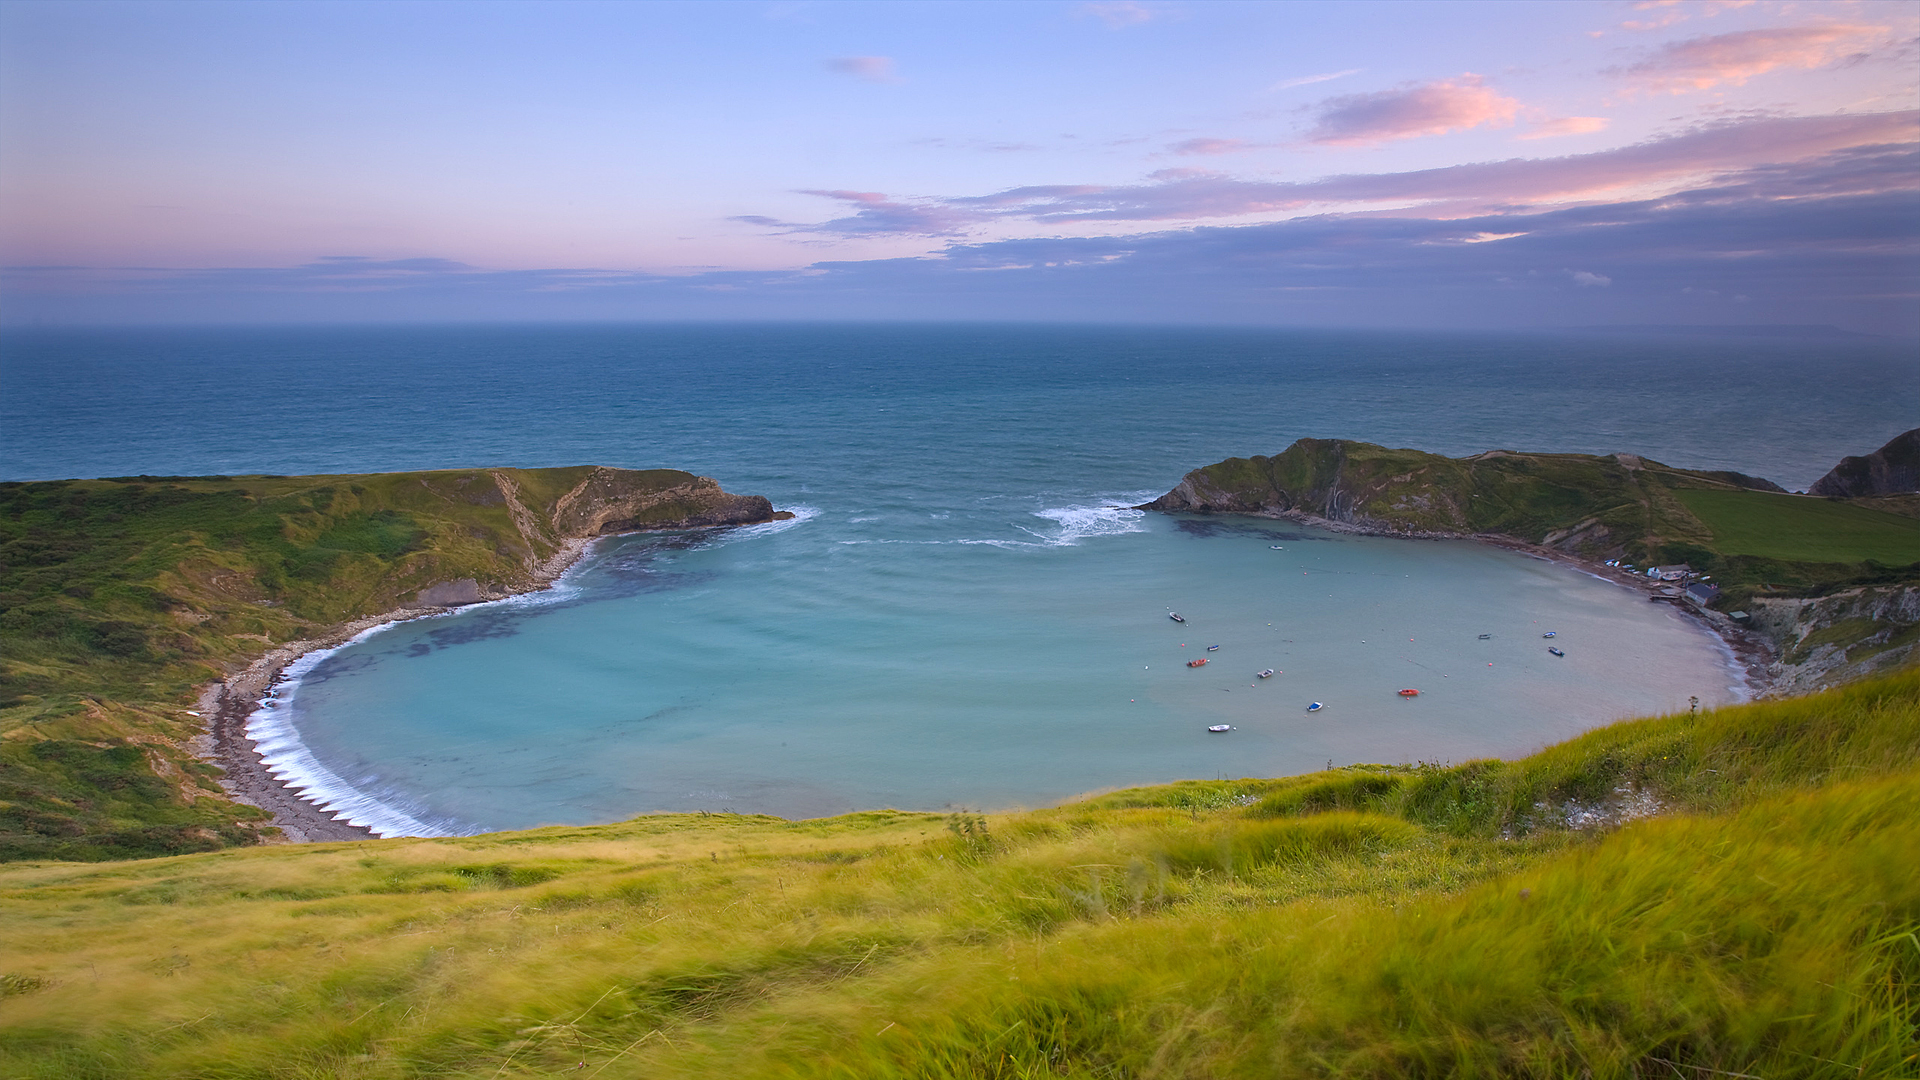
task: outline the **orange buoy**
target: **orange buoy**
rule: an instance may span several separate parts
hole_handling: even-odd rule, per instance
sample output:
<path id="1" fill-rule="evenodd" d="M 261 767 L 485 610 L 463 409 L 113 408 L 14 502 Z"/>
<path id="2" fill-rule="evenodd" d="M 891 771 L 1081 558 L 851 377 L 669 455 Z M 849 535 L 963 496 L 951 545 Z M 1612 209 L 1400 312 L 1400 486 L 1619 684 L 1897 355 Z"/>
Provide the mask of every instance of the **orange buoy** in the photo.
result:
<path id="1" fill-rule="evenodd" d="M 1398 694 L 1403 697 L 1413 697 L 1417 696 L 1422 692 L 1417 689 L 1408 688 L 1399 690 Z"/>

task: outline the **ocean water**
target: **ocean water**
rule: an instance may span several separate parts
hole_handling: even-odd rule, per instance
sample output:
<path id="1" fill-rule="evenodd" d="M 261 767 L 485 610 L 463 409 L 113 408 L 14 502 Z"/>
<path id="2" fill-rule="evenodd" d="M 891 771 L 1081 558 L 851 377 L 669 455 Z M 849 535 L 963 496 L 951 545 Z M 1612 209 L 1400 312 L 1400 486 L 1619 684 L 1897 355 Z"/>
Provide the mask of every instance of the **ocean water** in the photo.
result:
<path id="1" fill-rule="evenodd" d="M 1920 422 L 1920 366 L 1906 346 L 1872 340 L 1443 335 L 1047 327 L 672 326 L 40 332 L 0 336 L 0 477 L 19 479 L 109 475 L 351 472 L 483 465 L 683 467 L 796 512 L 795 520 L 740 530 L 610 538 L 551 592 L 391 627 L 307 663 L 255 719 L 272 762 L 353 819 L 390 833 L 463 832 L 696 809 L 811 816 L 859 808 L 990 808 L 1043 804 L 1091 790 L 1189 777 L 1281 774 L 1354 761 L 1452 760 L 1523 753 L 1614 718 L 1736 698 L 1738 681 L 1718 643 L 1673 611 L 1571 569 L 1479 545 L 1340 536 L 1278 522 L 1153 516 L 1124 508 L 1166 491 L 1189 469 L 1233 454 L 1275 453 L 1300 436 L 1349 437 L 1458 455 L 1493 448 L 1640 454 L 1678 466 L 1737 469 L 1801 489 L 1834 464 Z"/>

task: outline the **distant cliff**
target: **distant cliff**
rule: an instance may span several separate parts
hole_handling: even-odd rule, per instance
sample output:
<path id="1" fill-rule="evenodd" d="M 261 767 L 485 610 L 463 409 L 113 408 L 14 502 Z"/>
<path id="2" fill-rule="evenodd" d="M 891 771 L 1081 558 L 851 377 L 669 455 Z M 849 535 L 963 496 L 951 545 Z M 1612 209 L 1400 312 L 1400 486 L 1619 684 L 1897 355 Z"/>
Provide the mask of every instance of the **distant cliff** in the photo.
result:
<path id="1" fill-rule="evenodd" d="M 1141 508 L 1168 512 L 1235 513 L 1317 519 L 1378 533 L 1419 536 L 1498 535 L 1591 557 L 1649 559 L 1674 545 L 1706 546 L 1712 535 L 1674 492 L 1683 489 L 1781 492 L 1777 484 L 1736 473 L 1681 470 L 1625 453 L 1608 456 L 1520 453 L 1496 450 L 1461 459 L 1349 440 L 1300 439 L 1278 456 L 1228 459 L 1190 472 L 1171 492 Z"/>
<path id="2" fill-rule="evenodd" d="M 1920 429 L 1914 429 L 1897 436 L 1876 451 L 1863 457 L 1846 456 L 1837 466 L 1808 489 L 1809 494 L 1829 497 L 1850 498 L 1897 495 L 1920 492 Z"/>

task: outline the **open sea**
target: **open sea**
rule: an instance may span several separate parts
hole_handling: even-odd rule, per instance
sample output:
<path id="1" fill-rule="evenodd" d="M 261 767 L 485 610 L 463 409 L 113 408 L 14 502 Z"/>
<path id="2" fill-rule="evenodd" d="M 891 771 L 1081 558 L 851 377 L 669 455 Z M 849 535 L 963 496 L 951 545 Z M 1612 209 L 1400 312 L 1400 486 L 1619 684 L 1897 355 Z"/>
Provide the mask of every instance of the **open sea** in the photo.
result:
<path id="1" fill-rule="evenodd" d="M 682 467 L 796 513 L 794 520 L 738 530 L 609 538 L 549 592 L 389 627 L 302 662 L 252 722 L 271 762 L 325 803 L 385 834 L 436 834 L 614 820 L 650 811 L 732 810 L 802 817 L 881 807 L 994 809 L 1045 804 L 1090 791 L 1183 778 L 1283 774 L 1342 764 L 1520 755 L 1615 718 L 1737 700 L 1740 679 L 1718 641 L 1666 606 L 1562 566 L 1480 545 L 1342 536 L 1274 521 L 1156 516 L 1124 508 L 1164 493 L 1189 469 L 1233 455 L 1275 454 L 1301 436 L 1353 438 L 1456 455 L 1491 449 L 1637 453 L 1679 467 L 1740 470 L 1800 490 L 1837 462 L 1920 424 L 1920 361 L 1910 343 L 1859 338 L 1501 335 L 1006 326 L 763 325 L 18 331 L 0 334 L 0 479 L 135 475 L 359 472 L 496 465 Z"/>

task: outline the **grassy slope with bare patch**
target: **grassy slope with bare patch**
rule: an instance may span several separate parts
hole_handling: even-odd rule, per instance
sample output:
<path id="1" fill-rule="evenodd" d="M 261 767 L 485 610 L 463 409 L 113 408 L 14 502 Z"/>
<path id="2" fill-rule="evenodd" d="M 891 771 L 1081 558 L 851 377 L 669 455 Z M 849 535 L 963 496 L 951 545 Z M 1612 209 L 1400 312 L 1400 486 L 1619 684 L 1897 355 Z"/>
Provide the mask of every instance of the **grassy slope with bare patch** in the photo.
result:
<path id="1" fill-rule="evenodd" d="M 1612 725 L 1520 761 L 1419 768 L 1355 767 L 1285 779 L 1196 782 L 1124 791 L 1038 812 L 974 817 L 879 812 L 806 822 L 735 816 L 682 816 L 482 837 L 237 850 L 110 865 L 12 865 L 0 881 L 0 1074 L 37 1078 L 112 1076 L 1091 1077 L 1913 1075 L 1920 1001 L 1920 671 L 1813 696 Z M 1567 828 L 1570 812 L 1658 805 L 1665 813 L 1606 832 Z"/>

